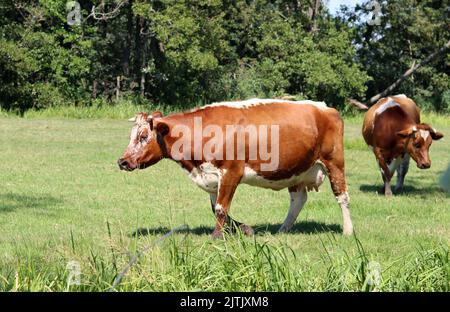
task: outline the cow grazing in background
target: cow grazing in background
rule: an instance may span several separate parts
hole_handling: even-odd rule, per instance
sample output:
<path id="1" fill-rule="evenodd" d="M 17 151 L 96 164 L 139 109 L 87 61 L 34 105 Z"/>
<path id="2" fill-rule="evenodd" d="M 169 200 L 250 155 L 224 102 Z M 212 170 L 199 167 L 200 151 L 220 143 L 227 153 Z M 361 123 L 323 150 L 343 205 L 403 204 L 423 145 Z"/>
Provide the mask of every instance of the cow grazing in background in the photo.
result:
<path id="1" fill-rule="evenodd" d="M 397 169 L 397 183 L 394 191 L 399 192 L 402 190 L 405 177 L 408 171 L 410 156 L 417 163 L 417 167 L 421 169 L 428 169 L 431 165 L 431 161 L 429 155 L 429 149 L 433 140 L 438 140 L 442 138 L 443 134 L 426 124 L 420 122 L 420 110 L 412 100 L 403 95 L 397 95 L 381 99 L 366 112 L 362 131 L 364 139 L 368 145 L 373 151 L 380 167 L 384 185 L 381 192 L 388 196 L 392 196 L 392 192 L 390 182 Z"/>
<path id="2" fill-rule="evenodd" d="M 236 189 L 240 183 L 276 190 L 288 188 L 291 198 L 289 212 L 279 231 L 288 231 L 293 225 L 307 198 L 307 191 L 318 188 L 328 174 L 332 190 L 342 210 L 344 234 L 352 234 L 353 228 L 349 211 L 349 198 L 345 179 L 343 141 L 343 123 L 338 112 L 322 103 L 307 101 L 297 101 L 252 99 L 245 101 L 216 103 L 186 112 L 174 114 L 163 117 L 159 111 L 149 115 L 142 113 L 137 115 L 131 133 L 130 142 L 122 157 L 117 161 L 121 170 L 143 169 L 156 163 L 163 158 L 175 160 L 198 186 L 210 194 L 211 205 L 217 220 L 213 236 L 220 237 L 225 226 L 233 223 L 240 227 L 246 235 L 250 235 L 254 232 L 249 226 L 235 221 L 228 216 L 232 199 Z M 199 133 L 204 135 L 199 138 Z"/>

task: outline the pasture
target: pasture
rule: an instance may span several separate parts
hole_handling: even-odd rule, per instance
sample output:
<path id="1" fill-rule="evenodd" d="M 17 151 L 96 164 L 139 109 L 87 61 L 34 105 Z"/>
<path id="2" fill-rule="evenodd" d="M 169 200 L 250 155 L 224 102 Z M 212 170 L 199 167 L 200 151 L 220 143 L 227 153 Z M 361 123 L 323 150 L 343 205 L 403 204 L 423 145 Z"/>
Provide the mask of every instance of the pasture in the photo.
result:
<path id="1" fill-rule="evenodd" d="M 432 168 L 420 171 L 412 161 L 403 193 L 389 199 L 377 194 L 381 177 L 373 155 L 366 146 L 360 134 L 361 120 L 360 116 L 346 120 L 345 149 L 347 179 L 351 201 L 351 210 L 356 236 L 343 237 L 341 212 L 326 180 L 318 193 L 312 192 L 292 231 L 286 234 L 275 234 L 289 208 L 289 195 L 286 189 L 278 192 L 243 185 L 239 187 L 231 208 L 231 216 L 254 227 L 256 235 L 250 238 L 232 234 L 223 241 L 210 239 L 215 220 L 211 211 L 208 195 L 194 185 L 176 163 L 165 160 L 148 169 L 131 173 L 120 171 L 115 163 L 127 145 L 131 125 L 127 121 L 104 119 L 82 120 L 58 118 L 0 118 L 0 291 L 103 291 L 108 289 L 131 257 L 176 226 L 187 224 L 189 228 L 152 247 L 132 267 L 117 287 L 118 291 L 333 291 L 449 291 L 450 269 L 449 253 L 450 235 L 450 196 L 439 189 L 437 180 L 450 161 L 450 118 L 442 118 L 433 125 L 447 137 L 432 144 L 431 151 Z M 80 264 L 80 285 L 70 285 L 67 265 L 72 260 Z M 423 122 L 430 122 L 425 115 Z"/>

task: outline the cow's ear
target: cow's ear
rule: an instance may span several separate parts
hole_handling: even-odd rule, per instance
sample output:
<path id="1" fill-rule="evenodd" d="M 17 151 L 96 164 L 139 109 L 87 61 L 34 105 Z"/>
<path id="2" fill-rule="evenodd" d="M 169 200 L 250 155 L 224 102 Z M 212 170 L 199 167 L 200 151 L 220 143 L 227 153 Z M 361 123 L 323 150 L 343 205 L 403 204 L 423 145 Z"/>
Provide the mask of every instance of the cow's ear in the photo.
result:
<path id="1" fill-rule="evenodd" d="M 151 131 L 153 131 L 153 120 L 156 118 L 161 118 L 163 116 L 161 112 L 160 111 L 156 111 L 152 113 L 152 114 L 148 116 L 147 121 L 149 122 Z"/>
<path id="2" fill-rule="evenodd" d="M 162 122 L 158 122 L 157 124 L 156 122 L 156 132 L 163 137 L 164 136 L 169 133 L 170 130 L 168 125 L 166 123 Z"/>
<path id="3" fill-rule="evenodd" d="M 433 140 L 441 140 L 439 139 L 443 138 L 444 135 L 440 132 L 438 132 L 433 129 L 434 130 L 430 132 L 431 136 Z"/>
<path id="4" fill-rule="evenodd" d="M 417 130 L 417 128 L 415 127 L 410 127 L 410 128 L 397 132 L 397 135 L 403 138 L 407 138 L 414 134 Z"/>
<path id="5" fill-rule="evenodd" d="M 152 118 L 159 118 L 163 117 L 163 115 L 160 111 L 156 111 L 152 113 Z"/>

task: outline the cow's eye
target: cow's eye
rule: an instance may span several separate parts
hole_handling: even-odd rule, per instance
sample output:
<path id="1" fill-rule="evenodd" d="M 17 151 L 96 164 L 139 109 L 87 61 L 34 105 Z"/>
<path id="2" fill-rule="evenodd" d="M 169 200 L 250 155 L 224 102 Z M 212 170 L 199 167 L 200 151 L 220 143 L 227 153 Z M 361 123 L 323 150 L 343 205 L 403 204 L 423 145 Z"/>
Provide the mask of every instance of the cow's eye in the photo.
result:
<path id="1" fill-rule="evenodd" d="M 148 135 L 142 135 L 140 139 L 140 141 L 141 143 L 147 141 L 148 137 Z"/>
<path id="2" fill-rule="evenodd" d="M 414 147 L 416 148 L 420 148 L 420 143 L 414 143 Z"/>

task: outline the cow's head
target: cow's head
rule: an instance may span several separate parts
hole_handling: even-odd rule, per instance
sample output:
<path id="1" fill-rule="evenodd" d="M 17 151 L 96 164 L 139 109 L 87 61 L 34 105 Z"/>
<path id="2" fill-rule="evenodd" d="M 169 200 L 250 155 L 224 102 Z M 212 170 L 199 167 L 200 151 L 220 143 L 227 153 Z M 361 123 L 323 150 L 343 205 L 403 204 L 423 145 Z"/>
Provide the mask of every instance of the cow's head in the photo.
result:
<path id="1" fill-rule="evenodd" d="M 427 124 L 417 124 L 417 125 L 408 127 L 408 128 L 397 133 L 405 142 L 407 151 L 412 158 L 416 161 L 418 168 L 423 169 L 428 169 L 431 165 L 431 161 L 429 157 L 429 149 L 431 145 L 433 140 L 438 140 L 444 137 L 442 133 L 438 132 Z"/>
<path id="2" fill-rule="evenodd" d="M 119 169 L 124 170 L 131 171 L 135 169 L 143 169 L 156 163 L 163 158 L 164 152 L 161 148 L 162 138 L 168 131 L 168 126 L 164 123 L 158 123 L 158 121 L 162 116 L 161 112 L 154 112 L 151 116 L 146 113 L 139 113 L 136 117 L 129 120 L 130 121 L 134 121 L 135 123 L 131 131 L 130 142 L 123 155 L 118 161 Z"/>

